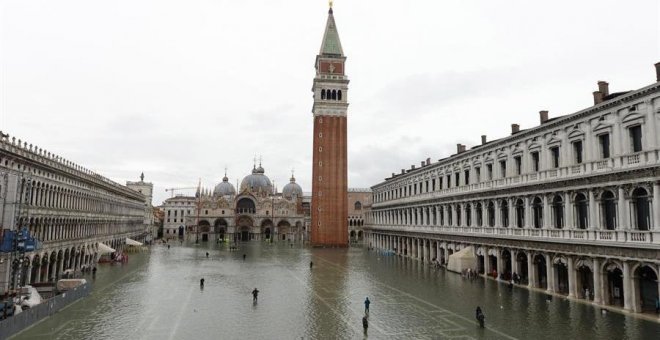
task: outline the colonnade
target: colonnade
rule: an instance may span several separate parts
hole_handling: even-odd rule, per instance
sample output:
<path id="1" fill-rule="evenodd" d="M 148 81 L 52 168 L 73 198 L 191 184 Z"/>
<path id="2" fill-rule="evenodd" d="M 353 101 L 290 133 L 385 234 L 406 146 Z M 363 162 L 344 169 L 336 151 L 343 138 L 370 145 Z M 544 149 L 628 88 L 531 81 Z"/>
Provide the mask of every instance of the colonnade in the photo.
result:
<path id="1" fill-rule="evenodd" d="M 528 287 L 587 301 L 600 305 L 615 306 L 631 312 L 654 312 L 656 300 L 660 294 L 660 284 L 658 280 L 660 269 L 660 263 L 593 255 L 589 254 L 579 255 L 519 247 L 499 246 L 492 246 L 484 244 L 452 241 L 437 235 L 423 236 L 366 231 L 365 244 L 369 247 L 418 260 L 431 265 L 446 265 L 452 253 L 471 246 L 476 260 L 476 268 L 471 268 L 484 276 Z"/>

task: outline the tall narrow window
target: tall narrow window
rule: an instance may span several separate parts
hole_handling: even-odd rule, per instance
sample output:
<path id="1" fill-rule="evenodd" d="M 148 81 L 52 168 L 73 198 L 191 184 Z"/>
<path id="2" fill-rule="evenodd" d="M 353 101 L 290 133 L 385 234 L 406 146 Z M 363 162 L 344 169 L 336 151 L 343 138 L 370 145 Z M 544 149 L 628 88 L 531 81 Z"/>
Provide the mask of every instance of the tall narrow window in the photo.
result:
<path id="1" fill-rule="evenodd" d="M 480 167 L 478 167 L 476 168 L 475 169 L 476 183 L 479 183 L 481 180 L 480 171 Z"/>
<path id="2" fill-rule="evenodd" d="M 554 147 L 550 148 L 552 159 L 552 164 L 553 168 L 558 168 L 559 166 L 559 147 Z"/>
<path id="3" fill-rule="evenodd" d="M 466 170 L 464 171 L 465 185 L 469 185 L 470 184 L 469 180 L 469 176 L 470 172 L 469 170 Z"/>
<path id="4" fill-rule="evenodd" d="M 539 152 L 532 152 L 531 155 L 532 164 L 532 168 L 534 172 L 538 172 L 540 167 L 539 168 L 540 157 Z"/>
<path id="5" fill-rule="evenodd" d="M 486 165 L 487 169 L 487 180 L 492 180 L 493 176 L 493 168 L 492 164 L 488 164 Z"/>
<path id="6" fill-rule="evenodd" d="M 432 190 L 433 191 L 437 190 L 436 187 L 436 180 L 435 178 L 431 180 Z"/>
<path id="7" fill-rule="evenodd" d="M 601 153 L 601 158 L 605 159 L 610 158 L 610 139 L 609 134 L 603 134 L 599 136 L 599 141 Z"/>
<path id="8" fill-rule="evenodd" d="M 631 141 L 632 145 L 632 151 L 634 152 L 638 152 L 642 151 L 642 132 L 641 127 L 642 126 L 639 125 L 629 128 Z"/>
<path id="9" fill-rule="evenodd" d="M 520 175 L 521 173 L 521 156 L 516 156 L 515 158 L 514 156 L 515 165 L 516 175 Z"/>
<path id="10" fill-rule="evenodd" d="M 451 175 L 446 175 L 447 183 L 447 188 L 450 188 L 451 186 Z"/>
<path id="11" fill-rule="evenodd" d="M 583 150 L 582 141 L 577 141 L 573 142 L 573 150 L 576 164 L 581 164 L 583 160 Z"/>
<path id="12" fill-rule="evenodd" d="M 500 172 L 501 178 L 505 178 L 506 176 L 506 162 L 507 161 L 503 160 L 499 162 L 500 166 Z"/>
<path id="13" fill-rule="evenodd" d="M 460 184 L 459 179 L 460 181 L 460 174 L 461 173 L 457 172 L 455 174 L 455 186 L 459 186 Z"/>

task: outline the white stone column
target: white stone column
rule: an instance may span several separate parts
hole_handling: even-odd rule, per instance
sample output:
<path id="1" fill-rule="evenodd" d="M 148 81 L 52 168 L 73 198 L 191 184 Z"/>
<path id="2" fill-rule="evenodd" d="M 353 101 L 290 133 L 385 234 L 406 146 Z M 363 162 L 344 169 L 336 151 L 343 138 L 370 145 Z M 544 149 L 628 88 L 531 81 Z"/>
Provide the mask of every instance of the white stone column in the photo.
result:
<path id="1" fill-rule="evenodd" d="M 511 279 L 513 282 L 513 273 L 515 273 L 519 274 L 518 271 L 516 264 L 517 264 L 517 251 L 514 250 L 510 250 L 511 258 L 510 257 L 511 265 Z"/>
<path id="2" fill-rule="evenodd" d="M 565 214 L 564 219 L 564 223 L 565 229 L 573 229 L 574 227 L 573 214 L 573 205 L 571 201 L 571 196 L 570 192 L 566 192 L 565 195 L 564 204 Z"/>
<path id="3" fill-rule="evenodd" d="M 632 277 L 630 271 L 630 265 L 627 261 L 623 261 L 623 282 L 624 306 L 624 310 L 628 311 L 632 311 L 633 305 L 633 286 Z"/>
<path id="4" fill-rule="evenodd" d="M 603 304 L 602 287 L 602 276 L 600 259 L 594 257 L 593 262 L 593 271 L 594 293 L 594 298 L 593 302 L 597 304 Z"/>
<path id="5" fill-rule="evenodd" d="M 531 215 L 532 217 L 531 211 L 530 198 L 528 197 L 524 197 L 524 219 L 523 228 L 532 228 L 533 224 L 531 220 Z"/>
<path id="6" fill-rule="evenodd" d="M 533 288 L 537 287 L 536 281 L 536 277 L 535 273 L 536 267 L 533 263 L 533 254 L 529 251 L 527 254 L 528 274 L 528 287 Z"/>
<path id="7" fill-rule="evenodd" d="M 577 280 L 576 271 L 574 263 L 574 259 L 570 256 L 567 256 L 568 266 L 568 297 L 573 297 L 575 298 L 579 296 L 579 294 L 577 294 Z"/>
<path id="8" fill-rule="evenodd" d="M 551 209 L 549 203 L 549 199 L 547 195 L 543 195 L 543 222 L 541 226 L 543 228 L 551 228 Z"/>
<path id="9" fill-rule="evenodd" d="M 627 206 L 627 203 L 625 199 L 625 193 L 623 187 L 618 187 L 618 221 L 619 229 L 626 230 L 630 228 L 629 218 Z"/>
<path id="10" fill-rule="evenodd" d="M 495 221 L 494 226 L 498 228 L 503 226 L 502 222 L 501 205 L 498 201 L 495 201 L 494 205 L 494 209 L 495 215 L 494 217 Z"/>
<path id="11" fill-rule="evenodd" d="M 591 229 L 600 229 L 596 222 L 597 222 L 596 213 L 597 215 L 596 208 L 596 204 L 593 190 L 589 190 L 588 193 L 588 198 L 589 204 L 588 209 L 589 213 L 588 222 L 588 228 Z"/>
<path id="12" fill-rule="evenodd" d="M 556 290 L 556 284 L 555 280 L 557 271 L 557 269 L 553 263 L 552 260 L 551 256 L 548 254 L 544 254 L 544 256 L 546 264 L 546 291 L 549 292 L 555 292 Z M 539 287 L 541 286 L 539 281 Z"/>
<path id="13" fill-rule="evenodd" d="M 511 227 L 516 227 L 516 223 L 514 202 L 513 198 L 508 198 L 508 226 Z"/>
<path id="14" fill-rule="evenodd" d="M 31 284 L 32 268 L 32 263 L 33 259 L 31 258 L 30 258 L 28 263 L 26 277 L 26 281 L 25 279 L 26 285 L 30 285 Z"/>
<path id="15" fill-rule="evenodd" d="M 502 251 L 502 249 L 497 248 L 496 251 L 497 271 L 497 280 L 500 280 L 500 278 L 504 271 L 505 265 L 503 264 L 502 255 L 501 257 Z"/>
<path id="16" fill-rule="evenodd" d="M 653 215 L 652 213 L 653 219 L 652 224 L 649 229 L 656 231 L 660 230 L 660 183 L 654 181 L 653 186 L 653 200 L 652 205 Z"/>
<path id="17" fill-rule="evenodd" d="M 482 204 L 482 213 L 481 211 L 482 219 L 482 225 L 480 226 L 484 227 L 489 226 L 488 221 L 489 221 L 488 210 L 488 201 L 484 201 L 480 204 Z M 497 222 L 495 222 L 494 226 L 497 225 Z M 498 209 L 494 210 L 497 211 L 497 210 Z"/>

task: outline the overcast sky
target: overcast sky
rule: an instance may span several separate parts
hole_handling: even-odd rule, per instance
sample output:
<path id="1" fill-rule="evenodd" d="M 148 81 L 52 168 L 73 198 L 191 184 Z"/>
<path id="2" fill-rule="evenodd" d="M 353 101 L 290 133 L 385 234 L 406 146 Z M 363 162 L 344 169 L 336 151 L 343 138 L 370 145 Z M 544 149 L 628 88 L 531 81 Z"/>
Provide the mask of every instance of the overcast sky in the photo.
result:
<path id="1" fill-rule="evenodd" d="M 155 206 L 168 196 L 164 188 L 196 186 L 198 178 L 210 189 L 222 179 L 225 166 L 232 184 L 251 172 L 254 156 L 262 155 L 266 173 L 280 189 L 288 182 L 292 167 L 304 191 L 311 191 L 312 84 L 315 57 L 319 50 L 327 15 L 327 0 L 169 0 L 57 1 L 1 0 L 0 5 L 0 130 L 51 151 L 119 182 L 137 179 L 142 170 L 155 187 Z M 430 157 L 435 161 L 454 152 L 456 143 L 478 144 L 483 133 L 493 140 L 510 134 L 510 123 L 519 123 L 523 129 L 538 125 L 538 110 L 548 109 L 551 117 L 571 113 L 592 105 L 597 80 L 609 80 L 611 92 L 636 89 L 655 82 L 653 64 L 660 61 L 660 9 L 657 0 L 633 1 L 437 1 L 335 0 L 334 10 L 351 80 L 349 94 L 349 187 L 370 187 L 397 171 Z"/>

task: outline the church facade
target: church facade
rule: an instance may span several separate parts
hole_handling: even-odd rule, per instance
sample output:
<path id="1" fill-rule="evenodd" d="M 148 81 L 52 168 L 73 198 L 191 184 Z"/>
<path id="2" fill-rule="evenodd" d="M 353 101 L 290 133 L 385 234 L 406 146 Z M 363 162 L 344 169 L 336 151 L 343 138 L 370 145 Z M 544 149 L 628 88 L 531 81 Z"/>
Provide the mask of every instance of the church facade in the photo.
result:
<path id="1" fill-rule="evenodd" d="M 276 192 L 263 167 L 254 167 L 251 173 L 242 179 L 238 192 L 226 176 L 212 189 L 199 189 L 194 196 L 176 196 L 165 201 L 163 205 L 164 213 L 164 238 L 177 238 L 182 237 L 202 241 L 244 241 L 259 240 L 297 242 L 309 239 L 308 233 L 309 217 L 309 200 L 304 199 L 302 189 L 292 176 L 289 183 L 283 188 L 281 193 Z"/>

